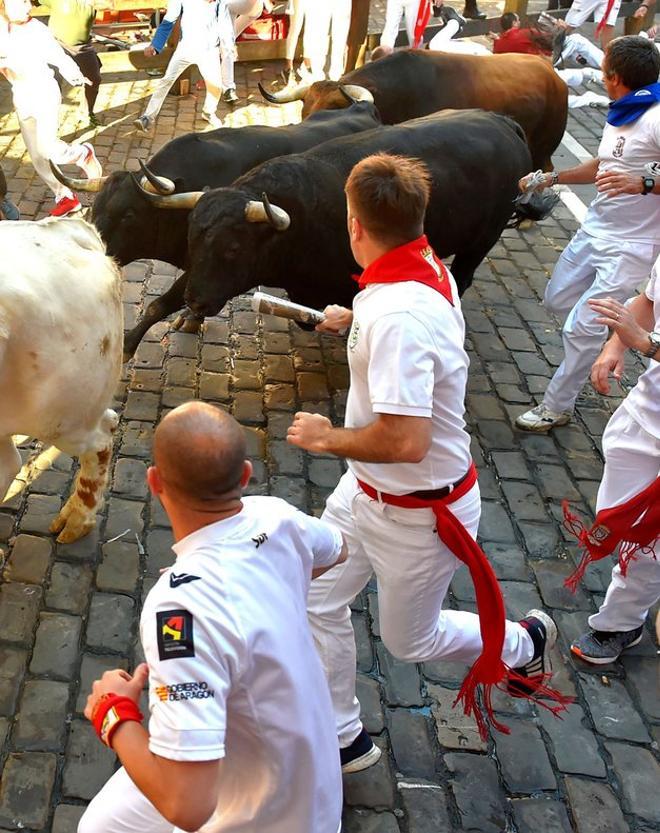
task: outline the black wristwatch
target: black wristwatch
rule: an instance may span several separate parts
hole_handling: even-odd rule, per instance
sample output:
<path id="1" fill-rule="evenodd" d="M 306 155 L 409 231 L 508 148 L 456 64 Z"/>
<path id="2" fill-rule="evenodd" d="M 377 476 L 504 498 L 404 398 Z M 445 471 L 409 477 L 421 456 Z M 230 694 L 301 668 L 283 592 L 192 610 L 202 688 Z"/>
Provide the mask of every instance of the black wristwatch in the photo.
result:
<path id="1" fill-rule="evenodd" d="M 643 186 L 642 195 L 646 195 L 653 191 L 656 183 L 654 177 L 644 176 L 642 179 Z"/>

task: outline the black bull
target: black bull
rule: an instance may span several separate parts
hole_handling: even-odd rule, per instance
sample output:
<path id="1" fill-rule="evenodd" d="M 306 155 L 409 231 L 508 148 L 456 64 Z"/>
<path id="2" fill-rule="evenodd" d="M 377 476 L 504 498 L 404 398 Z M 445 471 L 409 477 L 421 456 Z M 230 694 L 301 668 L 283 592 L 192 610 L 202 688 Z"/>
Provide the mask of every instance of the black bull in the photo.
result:
<path id="1" fill-rule="evenodd" d="M 358 270 L 350 250 L 346 226 L 345 181 L 355 163 L 374 153 L 385 152 L 419 158 L 426 163 L 434 180 L 424 228 L 431 244 L 441 257 L 454 256 L 452 270 L 461 293 L 471 284 L 474 271 L 498 239 L 511 216 L 518 179 L 531 168 L 530 153 L 520 127 L 507 117 L 481 111 L 446 111 L 395 126 L 383 127 L 356 136 L 337 139 L 299 155 L 269 161 L 239 179 L 234 185 L 201 195 L 189 221 L 190 266 L 181 280 L 187 305 L 200 315 L 218 314 L 227 300 L 261 283 L 286 289 L 293 300 L 320 308 L 331 302 L 349 305 L 357 288 L 350 276 Z"/>
<path id="2" fill-rule="evenodd" d="M 224 128 L 200 134 L 187 134 L 169 142 L 155 154 L 148 164 L 149 170 L 170 181 L 174 194 L 147 193 L 129 171 L 118 171 L 89 188 L 99 191 L 92 209 L 92 219 L 107 246 L 107 252 L 123 265 L 142 258 L 156 258 L 183 269 L 188 263 L 187 237 L 190 206 L 186 207 L 189 193 L 231 184 L 235 179 L 268 159 L 306 150 L 330 139 L 371 129 L 380 124 L 379 115 L 371 103 L 361 102 L 341 111 L 321 112 L 302 123 L 279 127 L 257 125 L 238 128 Z M 142 337 L 151 326 L 183 306 L 182 290 L 177 297 L 169 293 L 150 304 L 142 320 L 126 335 L 125 352 L 128 358 L 134 353 Z M 86 181 L 70 180 L 54 169 L 57 177 L 75 187 L 86 188 Z M 199 324 L 194 322 L 183 329 L 196 329 Z"/>

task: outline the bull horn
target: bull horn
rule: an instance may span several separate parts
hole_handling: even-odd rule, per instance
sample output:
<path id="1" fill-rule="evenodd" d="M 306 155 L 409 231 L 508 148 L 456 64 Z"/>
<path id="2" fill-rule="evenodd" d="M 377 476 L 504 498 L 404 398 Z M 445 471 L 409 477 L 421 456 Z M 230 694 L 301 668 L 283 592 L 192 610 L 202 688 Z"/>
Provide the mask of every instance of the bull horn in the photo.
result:
<path id="1" fill-rule="evenodd" d="M 362 102 L 374 103 L 374 98 L 370 90 L 364 87 L 357 85 L 347 85 L 339 84 L 338 87 L 343 96 L 352 104 Z"/>
<path id="2" fill-rule="evenodd" d="M 51 160 L 49 160 L 50 167 L 53 174 L 60 183 L 73 190 L 77 191 L 98 193 L 108 178 L 108 176 L 98 177 L 100 178 L 81 179 L 71 178 L 64 174 L 58 166 Z"/>
<path id="3" fill-rule="evenodd" d="M 173 194 L 176 188 L 175 183 L 168 178 L 154 174 L 142 160 L 138 160 L 139 164 L 144 176 L 151 188 L 149 188 L 143 179 L 142 186 L 145 190 L 153 190 L 154 193 L 164 195 Z"/>
<path id="4" fill-rule="evenodd" d="M 143 188 L 135 173 L 131 172 L 131 177 L 135 185 L 143 197 L 154 206 L 167 209 L 185 209 L 192 210 L 196 205 L 200 198 L 204 195 L 204 191 L 199 191 L 168 194 L 155 194 L 151 191 Z"/>
<path id="5" fill-rule="evenodd" d="M 263 222 L 268 223 L 274 227 L 277 231 L 285 231 L 289 228 L 291 221 L 290 217 L 285 210 L 276 205 L 272 205 L 264 192 L 263 197 L 263 201 L 249 201 L 246 206 L 245 213 L 245 218 L 247 222 L 254 223 L 259 223 Z"/>
<path id="6" fill-rule="evenodd" d="M 300 84 L 292 89 L 284 89 L 276 93 L 272 93 L 266 90 L 259 81 L 258 87 L 265 100 L 273 104 L 283 104 L 303 100 L 311 85 L 307 83 Z"/>

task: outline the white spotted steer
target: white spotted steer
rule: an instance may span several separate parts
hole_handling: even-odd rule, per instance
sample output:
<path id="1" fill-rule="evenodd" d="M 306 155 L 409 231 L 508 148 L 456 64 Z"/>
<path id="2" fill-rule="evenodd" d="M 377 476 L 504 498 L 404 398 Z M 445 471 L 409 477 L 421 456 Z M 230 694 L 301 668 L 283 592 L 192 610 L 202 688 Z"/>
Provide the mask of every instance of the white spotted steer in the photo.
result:
<path id="1" fill-rule="evenodd" d="M 39 439 L 80 460 L 80 468 L 72 494 L 52 524 L 51 531 L 59 533 L 58 542 L 69 543 L 83 536 L 95 526 L 95 515 L 103 500 L 112 450 L 112 436 L 118 421 L 116 413 L 108 408 L 120 376 L 123 332 L 123 321 L 119 272 L 94 228 L 80 219 L 47 219 L 40 222 L 0 223 L 0 245 L 3 256 L 0 268 L 0 503 L 22 464 L 11 435 L 23 434 Z"/>

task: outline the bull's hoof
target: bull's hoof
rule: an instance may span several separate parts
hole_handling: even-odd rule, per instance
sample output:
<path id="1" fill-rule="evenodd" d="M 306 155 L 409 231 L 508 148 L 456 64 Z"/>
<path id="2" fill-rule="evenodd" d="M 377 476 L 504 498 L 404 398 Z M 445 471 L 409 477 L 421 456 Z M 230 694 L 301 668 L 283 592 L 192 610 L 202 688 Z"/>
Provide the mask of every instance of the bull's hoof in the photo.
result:
<path id="1" fill-rule="evenodd" d="M 75 542 L 89 533 L 95 526 L 95 519 L 84 518 L 78 513 L 72 512 L 66 517 L 62 511 L 51 524 L 49 529 L 53 533 L 59 532 L 56 541 L 61 544 L 69 544 Z"/>
<path id="2" fill-rule="evenodd" d="M 204 320 L 204 319 L 191 316 L 179 315 L 173 325 L 173 327 L 181 332 L 186 333 L 195 334 L 199 333 Z"/>

